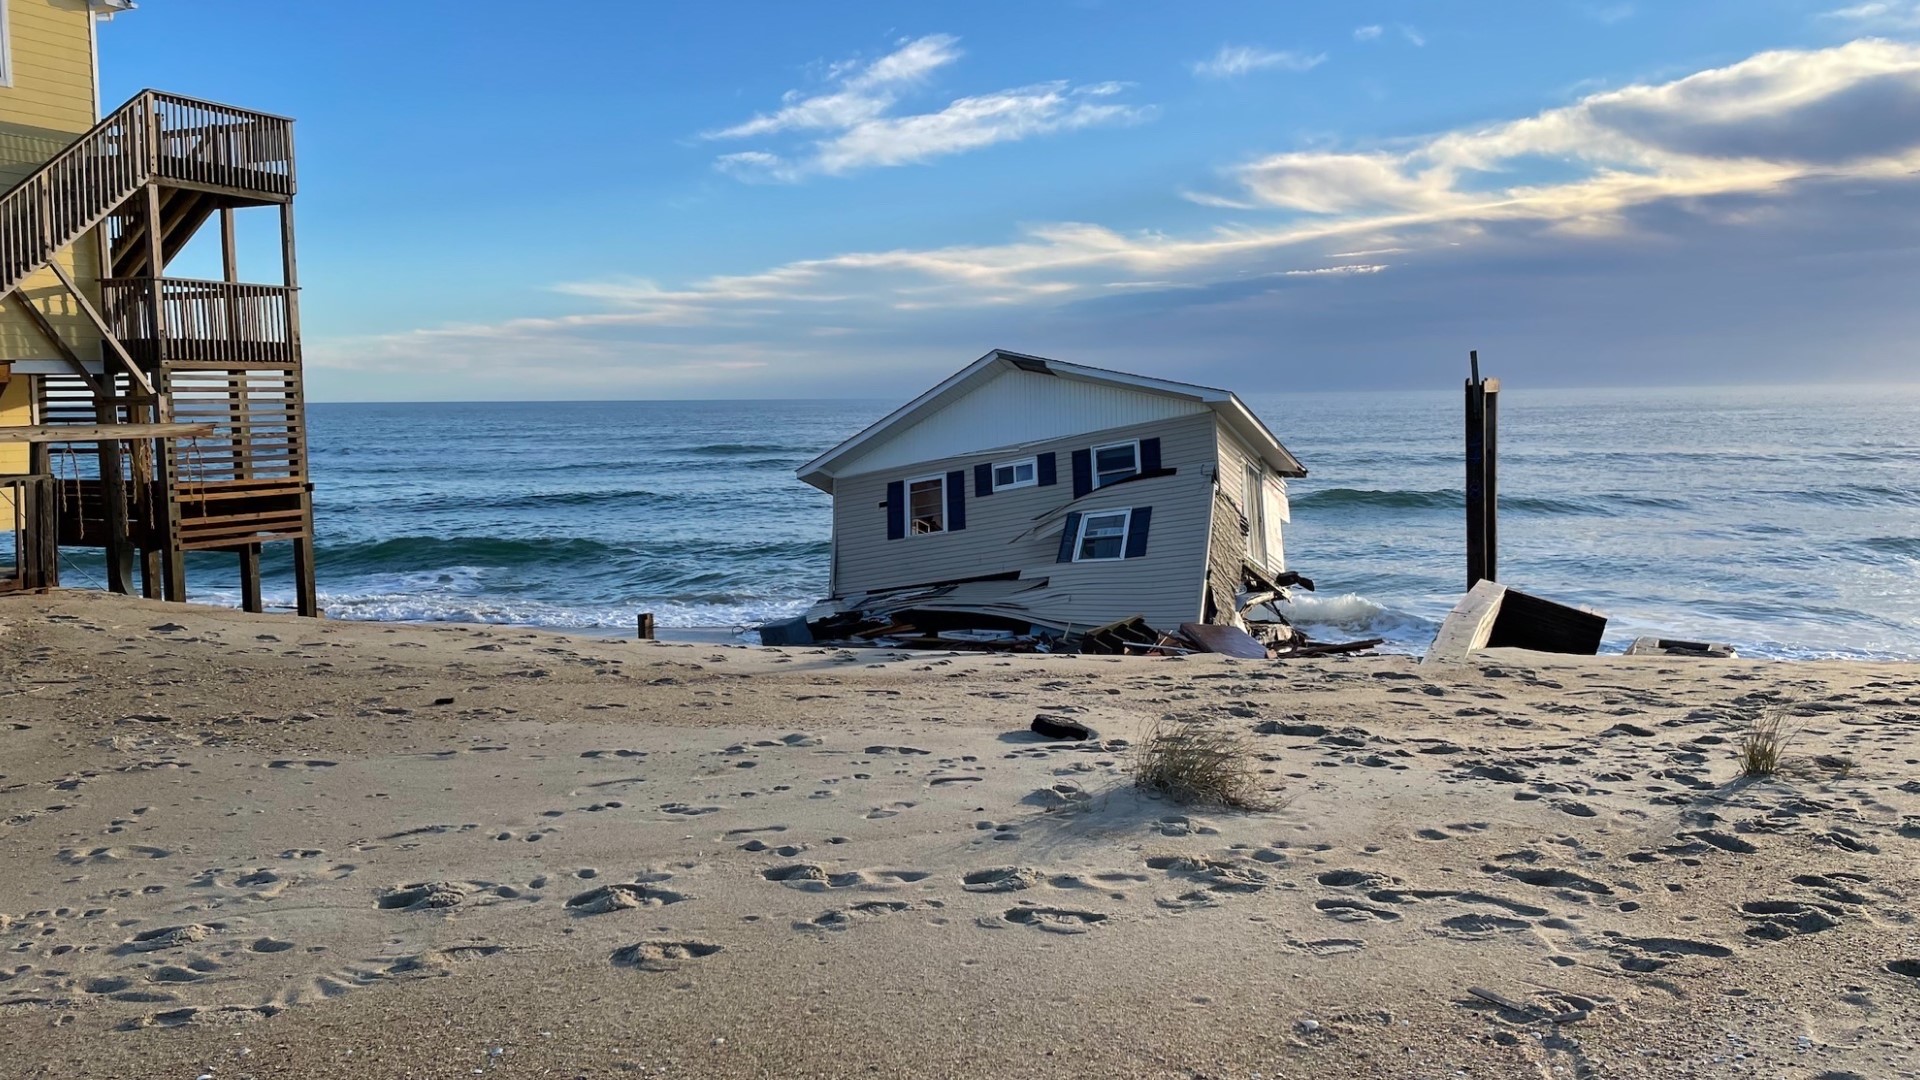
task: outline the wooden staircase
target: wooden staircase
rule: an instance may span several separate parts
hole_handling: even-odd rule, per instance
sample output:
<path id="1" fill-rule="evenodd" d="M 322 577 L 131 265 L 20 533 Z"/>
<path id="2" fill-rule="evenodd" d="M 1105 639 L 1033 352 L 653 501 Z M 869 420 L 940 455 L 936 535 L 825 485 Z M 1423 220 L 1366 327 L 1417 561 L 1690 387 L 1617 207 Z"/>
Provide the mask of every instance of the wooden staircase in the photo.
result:
<path id="1" fill-rule="evenodd" d="M 0 196 L 0 297 L 25 311 L 70 366 L 70 375 L 40 377 L 41 416 L 47 424 L 211 424 L 212 434 L 144 440 L 74 440 L 65 451 L 83 448 L 100 459 L 99 479 L 72 478 L 72 513 L 62 515 L 61 543 L 108 548 L 110 585 L 126 589 L 134 550 L 140 553 L 144 592 L 184 600 L 186 550 L 230 550 L 240 554 L 245 607 L 258 611 L 260 544 L 293 541 L 298 606 L 304 615 L 317 613 L 313 579 L 311 487 L 308 476 L 291 202 L 295 192 L 291 123 L 287 118 L 147 90 L 122 105 L 33 174 Z M 233 226 L 237 208 L 278 206 L 283 255 L 279 285 L 238 282 Z M 85 357 L 61 338 L 21 286 L 44 269 L 54 274 L 93 323 L 103 343 L 101 357 Z M 165 277 L 166 266 L 216 216 L 220 223 L 224 270 L 222 281 Z M 104 269 L 95 295 L 58 263 L 60 254 L 99 229 Z"/>

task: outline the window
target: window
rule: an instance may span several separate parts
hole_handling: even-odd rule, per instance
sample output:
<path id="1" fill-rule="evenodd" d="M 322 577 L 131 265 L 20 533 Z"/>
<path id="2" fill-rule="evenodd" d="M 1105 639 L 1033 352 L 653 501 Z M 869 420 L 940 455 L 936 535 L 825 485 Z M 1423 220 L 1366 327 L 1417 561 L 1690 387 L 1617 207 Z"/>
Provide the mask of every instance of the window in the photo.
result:
<path id="1" fill-rule="evenodd" d="M 1073 561 L 1117 560 L 1124 557 L 1131 513 L 1129 509 L 1087 513 L 1081 518 L 1079 534 L 1074 548 Z"/>
<path id="2" fill-rule="evenodd" d="M 944 475 L 912 481 L 908 486 L 909 533 L 915 535 L 945 532 L 946 499 Z"/>
<path id="3" fill-rule="evenodd" d="M 1136 440 L 1127 442 L 1095 447 L 1093 451 L 1093 465 L 1095 477 L 1094 488 L 1103 487 L 1136 475 L 1141 471 L 1139 465 L 1139 444 Z"/>
<path id="4" fill-rule="evenodd" d="M 1027 458 L 1015 461 L 993 464 L 992 488 L 995 492 L 1037 485 L 1037 458 Z"/>

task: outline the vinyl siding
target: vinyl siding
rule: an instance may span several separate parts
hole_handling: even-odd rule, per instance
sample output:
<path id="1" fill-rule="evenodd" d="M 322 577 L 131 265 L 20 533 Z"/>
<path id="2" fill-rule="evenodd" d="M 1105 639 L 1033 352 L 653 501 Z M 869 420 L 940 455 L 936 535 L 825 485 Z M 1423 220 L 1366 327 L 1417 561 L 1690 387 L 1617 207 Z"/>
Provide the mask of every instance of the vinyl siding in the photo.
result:
<path id="1" fill-rule="evenodd" d="M 1075 378 L 1017 370 L 1003 370 L 938 411 L 906 427 L 852 461 L 835 468 L 836 478 L 904 468 L 922 462 L 972 455 L 995 448 L 1074 437 L 1079 433 L 1140 425 L 1212 412 L 1204 403 L 1175 396 L 1101 384 Z"/>
<path id="2" fill-rule="evenodd" d="M 7 0 L 12 86 L 0 87 L 0 189 L 8 188 L 35 171 L 96 122 L 91 19 L 84 0 Z M 15 307 L 27 296 L 34 300 L 77 354 L 89 362 L 101 359 L 100 338 L 51 272 L 45 269 L 29 277 L 0 307 L 0 362 L 17 359 L 59 359 L 59 353 Z M 91 234 L 58 258 L 98 306 L 96 242 Z"/>
<path id="3" fill-rule="evenodd" d="M 1089 626 L 1140 613 L 1154 626 L 1168 628 L 1198 618 L 1204 576 L 1217 438 L 1211 412 L 1048 440 L 999 453 L 980 453 L 920 462 L 835 481 L 833 578 L 838 596 L 878 589 L 1018 571 L 1027 579 L 1048 578 L 1049 587 L 1022 594 L 1021 600 L 1042 620 Z M 954 470 L 966 473 L 966 529 L 888 541 L 885 504 L 887 484 Z M 1153 511 L 1147 551 L 1142 557 L 1099 562 L 1057 563 L 1064 514 L 1150 506 Z M 1160 438 L 1162 467 L 1176 470 L 1175 475 L 1136 480 L 1072 498 L 1071 453 L 1099 444 L 1146 437 Z M 974 465 L 1050 452 L 1058 455 L 1058 484 L 1000 491 L 983 498 L 974 493 Z"/>
<path id="4" fill-rule="evenodd" d="M 9 381 L 0 373 L 0 427 L 17 427 L 32 423 L 32 397 L 27 376 L 13 375 Z M 28 445 L 20 443 L 0 443 L 0 475 L 26 473 L 30 458 Z M 0 488 L 0 533 L 10 532 L 14 523 L 14 508 L 10 492 Z"/>
<path id="5" fill-rule="evenodd" d="M 1284 543 L 1284 526 L 1290 515 L 1284 479 L 1268 467 L 1235 436 L 1223 426 L 1219 432 L 1220 481 L 1223 495 L 1243 520 L 1250 520 L 1245 503 L 1245 476 L 1247 465 L 1252 462 L 1261 468 L 1265 493 L 1267 560 L 1264 569 L 1272 575 L 1285 570 Z M 1251 562 L 1249 541 L 1245 533 L 1240 532 L 1237 551 Z"/>

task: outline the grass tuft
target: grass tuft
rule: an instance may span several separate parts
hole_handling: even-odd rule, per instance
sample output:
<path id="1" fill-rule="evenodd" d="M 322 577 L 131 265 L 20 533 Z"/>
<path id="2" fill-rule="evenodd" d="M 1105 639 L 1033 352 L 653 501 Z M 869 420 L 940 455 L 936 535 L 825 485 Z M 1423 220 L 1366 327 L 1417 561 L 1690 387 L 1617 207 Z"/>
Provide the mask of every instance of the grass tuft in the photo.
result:
<path id="1" fill-rule="evenodd" d="M 1742 776 L 1761 777 L 1774 775 L 1782 767 L 1786 749 L 1796 732 L 1788 724 L 1789 711 L 1784 705 L 1769 706 L 1750 719 L 1739 741 L 1737 752 Z"/>
<path id="2" fill-rule="evenodd" d="M 1140 742 L 1130 762 L 1136 788 L 1163 795 L 1181 804 L 1213 806 L 1253 811 L 1276 809 L 1285 803 L 1262 784 L 1256 757 L 1247 738 L 1237 732 L 1212 728 L 1193 721 L 1184 721 L 1154 727 Z"/>

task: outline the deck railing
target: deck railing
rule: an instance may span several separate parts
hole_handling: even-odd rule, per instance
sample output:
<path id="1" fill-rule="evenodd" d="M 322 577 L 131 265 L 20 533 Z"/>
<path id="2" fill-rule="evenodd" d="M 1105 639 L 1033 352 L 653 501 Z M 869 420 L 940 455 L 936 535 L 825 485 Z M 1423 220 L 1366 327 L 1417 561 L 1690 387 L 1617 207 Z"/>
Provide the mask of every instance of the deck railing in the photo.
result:
<path id="1" fill-rule="evenodd" d="M 53 477 L 46 475 L 0 475 L 0 541 L 4 541 L 4 549 L 0 549 L 0 593 L 20 590 L 52 587 L 58 584 L 56 497 Z"/>
<path id="2" fill-rule="evenodd" d="M 114 111 L 37 170 L 0 196 L 0 297 L 6 294 L 116 209 L 147 182 L 156 180 L 240 191 L 280 199 L 295 193 L 290 119 L 146 89 Z"/>
<path id="3" fill-rule="evenodd" d="M 291 287 L 178 278 L 118 278 L 101 280 L 103 306 L 109 326 L 138 363 L 147 368 L 161 361 L 200 361 L 239 365 L 294 364 L 298 358 L 290 317 Z M 157 330 L 153 318 L 154 285 L 158 285 L 162 319 Z"/>

